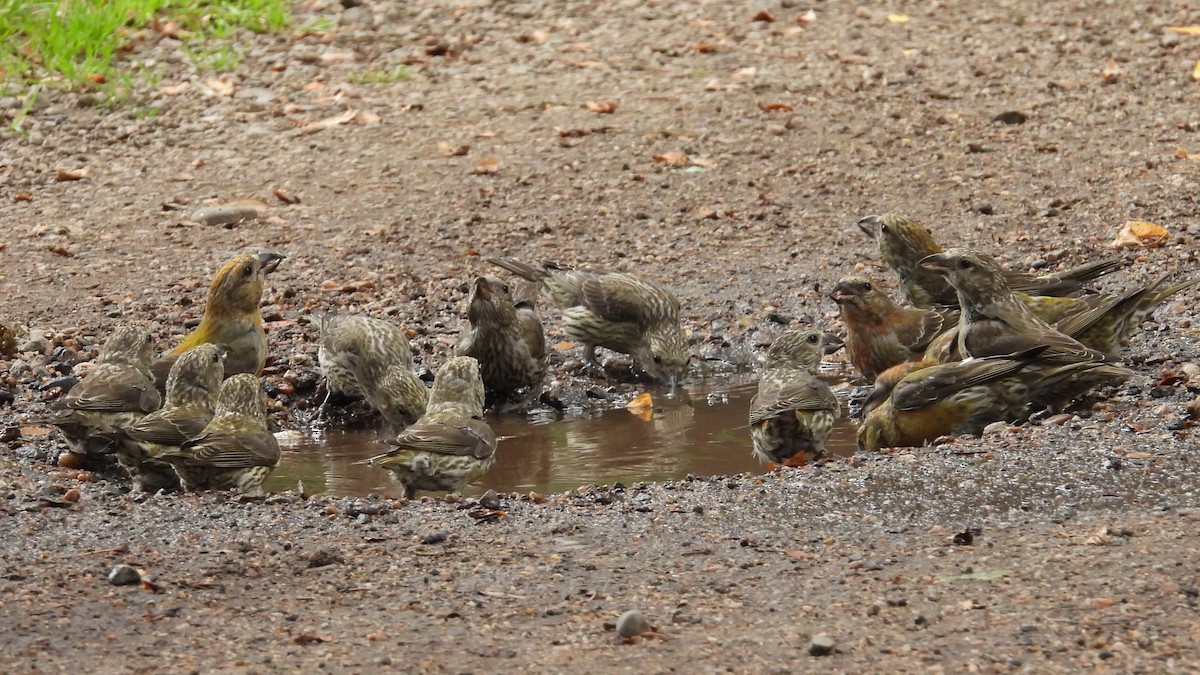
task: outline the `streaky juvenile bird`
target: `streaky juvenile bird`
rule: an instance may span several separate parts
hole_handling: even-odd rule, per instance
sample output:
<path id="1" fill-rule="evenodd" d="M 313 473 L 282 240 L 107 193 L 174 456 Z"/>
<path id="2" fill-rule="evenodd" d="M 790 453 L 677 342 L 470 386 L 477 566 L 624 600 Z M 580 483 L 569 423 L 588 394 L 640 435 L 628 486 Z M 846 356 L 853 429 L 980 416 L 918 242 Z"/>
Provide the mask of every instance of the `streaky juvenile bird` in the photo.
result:
<path id="1" fill-rule="evenodd" d="M 176 448 L 169 448 L 157 456 L 159 460 L 169 463 L 175 470 L 185 491 L 212 490 L 239 490 L 243 492 L 257 492 L 266 478 L 277 465 L 281 455 L 278 442 L 267 426 L 265 402 L 258 376 L 242 373 L 231 377 L 222 384 L 215 415 L 200 435 L 185 442 Z"/>
<path id="2" fill-rule="evenodd" d="M 468 318 L 472 327 L 457 346 L 456 355 L 474 357 L 478 362 L 487 397 L 487 407 L 498 405 L 506 409 L 521 406 L 539 394 L 547 367 L 543 329 L 535 307 L 529 299 L 522 299 L 519 304 L 510 293 L 508 285 L 499 279 L 481 276 L 477 278 L 472 290 L 468 308 Z"/>
<path id="3" fill-rule="evenodd" d="M 408 336 L 400 327 L 384 320 L 363 316 L 326 314 L 318 320 L 321 332 L 318 362 L 327 379 L 328 392 L 338 391 L 353 396 L 360 396 L 380 412 L 388 423 L 397 429 L 412 423 L 424 413 L 429 390 L 413 371 L 413 358 Z M 321 409 L 328 405 L 328 394 Z"/>
<path id="4" fill-rule="evenodd" d="M 495 460 L 497 437 L 483 418 L 485 392 L 477 361 L 473 357 L 457 356 L 452 358 L 438 370 L 430 396 L 427 411 L 418 421 L 387 441 L 393 448 L 365 462 L 388 469 L 403 487 L 407 498 L 413 498 L 419 490 L 458 492 L 483 476 Z"/>
<path id="5" fill-rule="evenodd" d="M 564 328 L 570 337 L 583 344 L 586 362 L 596 365 L 595 347 L 601 347 L 632 356 L 640 368 L 652 378 L 667 383 L 673 391 L 685 374 L 690 360 L 686 339 L 680 324 L 680 304 L 674 293 L 666 287 L 626 273 L 602 273 L 571 269 L 547 262 L 533 265 L 509 259 L 489 259 L 490 262 L 524 278 L 541 284 L 554 304 L 564 310 Z"/>
<path id="6" fill-rule="evenodd" d="M 789 330 L 781 335 L 768 348 L 764 367 L 756 393 L 750 403 L 749 420 L 753 454 L 761 463 L 799 466 L 824 456 L 826 442 L 840 413 L 840 404 L 828 385 L 816 376 L 822 355 L 834 351 L 842 346 L 839 338 L 815 328 Z"/>
<path id="7" fill-rule="evenodd" d="M 60 429 L 72 454 L 95 457 L 115 451 L 112 432 L 135 422 L 161 406 L 161 397 L 155 386 L 150 367 L 153 350 L 153 336 L 139 326 L 125 325 L 115 329 L 105 342 L 97 358 L 95 368 L 59 400 L 50 406 L 52 412 L 46 421 Z"/>

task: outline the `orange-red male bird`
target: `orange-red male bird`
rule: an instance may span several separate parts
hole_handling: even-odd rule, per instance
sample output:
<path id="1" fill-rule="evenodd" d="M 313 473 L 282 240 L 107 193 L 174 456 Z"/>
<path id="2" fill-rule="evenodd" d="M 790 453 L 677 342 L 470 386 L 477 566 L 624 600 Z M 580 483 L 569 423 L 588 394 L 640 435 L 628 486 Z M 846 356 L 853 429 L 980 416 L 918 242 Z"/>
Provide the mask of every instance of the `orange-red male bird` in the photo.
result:
<path id="1" fill-rule="evenodd" d="M 265 276 L 276 269 L 285 256 L 270 251 L 257 254 L 241 254 L 228 261 L 218 272 L 211 283 L 202 321 L 181 343 L 153 364 L 153 371 L 160 390 L 164 389 L 171 367 L 178 356 L 197 345 L 209 343 L 226 345 L 228 353 L 224 366 L 224 374 L 226 378 L 239 373 L 261 374 L 267 355 L 267 339 L 262 323 L 260 307 L 265 281 Z"/>
<path id="2" fill-rule="evenodd" d="M 848 276 L 841 279 L 830 295 L 838 305 L 847 330 L 845 345 L 851 363 L 866 377 L 872 379 L 893 366 L 922 356 L 929 345 L 940 333 L 956 325 L 959 312 L 944 309 L 902 308 L 896 305 L 884 291 L 868 280 L 857 276 Z"/>

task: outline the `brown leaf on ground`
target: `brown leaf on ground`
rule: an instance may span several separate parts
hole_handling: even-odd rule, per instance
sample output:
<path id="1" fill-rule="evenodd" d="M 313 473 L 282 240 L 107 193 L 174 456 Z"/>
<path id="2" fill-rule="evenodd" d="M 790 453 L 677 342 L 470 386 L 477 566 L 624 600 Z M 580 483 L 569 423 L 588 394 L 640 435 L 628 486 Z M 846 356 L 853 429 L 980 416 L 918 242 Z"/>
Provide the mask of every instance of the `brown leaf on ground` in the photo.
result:
<path id="1" fill-rule="evenodd" d="M 499 173 L 500 169 L 500 162 L 498 158 L 494 156 L 490 156 L 482 159 L 476 163 L 472 169 L 471 173 L 479 175 L 493 175 Z"/>
<path id="2" fill-rule="evenodd" d="M 281 188 L 275 188 L 273 191 L 274 196 L 283 203 L 291 205 L 300 203 L 301 199 L 298 197 Z"/>
<path id="3" fill-rule="evenodd" d="M 773 103 L 769 104 L 760 104 L 759 108 L 765 112 L 776 112 L 778 111 L 791 112 L 795 109 L 791 105 L 782 103 Z"/>
<path id="4" fill-rule="evenodd" d="M 584 106 L 587 110 L 594 113 L 605 114 L 610 114 L 615 112 L 619 105 L 616 101 L 589 101 L 584 104 Z"/>
<path id="5" fill-rule="evenodd" d="M 1110 246 L 1117 248 L 1137 247 L 1154 248 L 1161 246 L 1169 239 L 1169 233 L 1163 226 L 1147 221 L 1127 221 L 1120 230 Z"/>
<path id="6" fill-rule="evenodd" d="M 688 162 L 688 158 L 685 153 L 678 151 L 671 151 L 652 157 L 655 163 L 665 164 L 670 167 L 681 168 L 686 166 Z"/>
<path id="7" fill-rule="evenodd" d="M 86 168 L 81 168 L 83 169 L 71 170 L 60 169 L 56 172 L 55 181 L 60 182 L 85 180 L 88 176 L 90 170 Z"/>
<path id="8" fill-rule="evenodd" d="M 1109 57 L 1107 60 L 1101 72 L 1102 82 L 1105 84 L 1111 84 L 1115 83 L 1120 79 L 1124 72 L 1113 58 Z"/>
<path id="9" fill-rule="evenodd" d="M 761 10 L 752 17 L 752 22 L 773 22 L 777 19 L 772 13 L 766 10 Z"/>
<path id="10" fill-rule="evenodd" d="M 302 126 L 299 131 L 299 135 L 307 135 L 344 124 L 353 120 L 358 116 L 360 110 L 352 109 L 337 115 L 333 116 Z"/>
<path id="11" fill-rule="evenodd" d="M 453 145 L 445 141 L 439 141 L 437 145 L 438 154 L 444 157 L 460 156 L 464 156 L 468 154 L 470 150 L 470 146 L 465 144 L 461 145 Z"/>
<path id="12" fill-rule="evenodd" d="M 811 9 L 810 9 L 802 14 L 797 15 L 796 19 L 796 23 L 806 26 L 816 21 L 816 13 Z"/>

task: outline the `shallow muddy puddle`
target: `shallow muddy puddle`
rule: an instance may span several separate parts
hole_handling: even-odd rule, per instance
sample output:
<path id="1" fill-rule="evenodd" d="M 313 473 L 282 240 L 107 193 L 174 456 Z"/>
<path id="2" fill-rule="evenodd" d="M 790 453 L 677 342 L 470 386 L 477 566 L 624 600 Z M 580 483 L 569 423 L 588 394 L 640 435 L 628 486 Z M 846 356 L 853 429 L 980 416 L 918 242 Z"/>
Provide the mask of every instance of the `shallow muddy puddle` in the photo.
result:
<path id="1" fill-rule="evenodd" d="M 655 407 L 639 414 L 620 408 L 577 417 L 563 417 L 557 414 L 488 416 L 488 422 L 500 438 L 496 461 L 483 480 L 465 490 L 465 494 L 479 494 L 491 488 L 499 492 L 537 492 L 545 494 L 567 491 L 582 485 L 681 479 L 689 474 L 704 476 L 767 471 L 752 457 L 747 417 L 750 403 L 758 382 L 754 377 L 715 380 L 687 386 L 687 393 L 671 399 L 655 391 Z M 386 470 L 361 463 L 364 459 L 386 451 L 384 430 L 346 430 L 291 431 L 277 434 L 283 451 L 282 461 L 263 487 L 272 492 L 294 488 L 299 479 L 310 493 L 324 492 L 335 496 L 400 495 L 402 491 Z M 855 422 L 845 419 L 847 407 L 843 400 L 843 414 L 826 446 L 831 453 L 850 456 L 855 450 Z"/>

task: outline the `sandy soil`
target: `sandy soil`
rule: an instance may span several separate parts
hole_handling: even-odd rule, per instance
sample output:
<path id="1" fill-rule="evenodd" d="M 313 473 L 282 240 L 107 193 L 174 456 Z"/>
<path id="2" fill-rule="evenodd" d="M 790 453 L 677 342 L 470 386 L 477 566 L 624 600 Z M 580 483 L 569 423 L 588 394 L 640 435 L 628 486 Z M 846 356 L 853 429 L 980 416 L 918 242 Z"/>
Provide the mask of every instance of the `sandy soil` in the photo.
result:
<path id="1" fill-rule="evenodd" d="M 694 2 L 436 3 L 313 3 L 304 18 L 329 17 L 337 28 L 324 33 L 242 37 L 243 62 L 232 76 L 194 71 L 174 39 L 140 35 L 129 56 L 159 70 L 163 80 L 134 102 L 108 107 L 99 95 L 43 92 L 0 150 L 0 322 L 28 328 L 18 355 L 0 362 L 0 407 L 8 450 L 0 456 L 0 515 L 9 534 L 0 545 L 0 669 L 7 671 L 359 671 L 386 666 L 409 671 L 792 672 L 809 660 L 840 671 L 1192 671 L 1198 663 L 1195 430 L 1185 408 L 1200 389 L 1183 368 L 1198 361 L 1195 290 L 1181 295 L 1145 324 L 1126 352 L 1138 376 L 1061 426 L 1018 427 L 980 439 L 772 474 L 586 489 L 541 500 L 502 495 L 502 514 L 473 503 L 330 498 L 286 493 L 249 501 L 218 495 L 130 497 L 119 481 L 55 469 L 56 442 L 31 424 L 59 392 L 45 385 L 87 357 L 116 322 L 149 321 L 167 348 L 200 316 L 206 281 L 225 258 L 248 247 L 286 253 L 265 297 L 274 360 L 268 371 L 280 426 L 304 424 L 312 393 L 315 330 L 303 317 L 329 308 L 391 317 L 414 329 L 425 366 L 436 367 L 463 327 L 466 281 L 487 269 L 481 255 L 551 259 L 637 272 L 677 288 L 697 355 L 717 371 L 742 366 L 790 320 L 839 328 L 827 288 L 854 269 L 894 285 L 854 222 L 863 215 L 899 209 L 927 222 L 943 240 L 986 249 L 1016 268 L 1056 268 L 1101 256 L 1125 220 L 1154 220 L 1173 236 L 1103 286 L 1118 289 L 1162 273 L 1195 274 L 1200 228 L 1200 114 L 1191 70 L 1200 54 L 1200 38 L 1165 32 L 1196 17 L 1177 3 L 939 3 L 865 9 L 834 4 Z M 261 199 L 262 218 L 225 228 L 189 222 L 198 207 Z M 656 630 L 626 643 L 614 634 L 618 616 L 640 609 Z M 119 563 L 143 568 L 148 583 L 110 586 L 106 575 Z M 582 393 L 566 352 L 555 356 L 555 387 Z M 18 89 L 0 100 L 0 122 L 16 121 L 25 102 Z M 833 639 L 832 655 L 812 656 L 815 634 Z M 381 83 L 401 65 L 411 77 Z"/>

